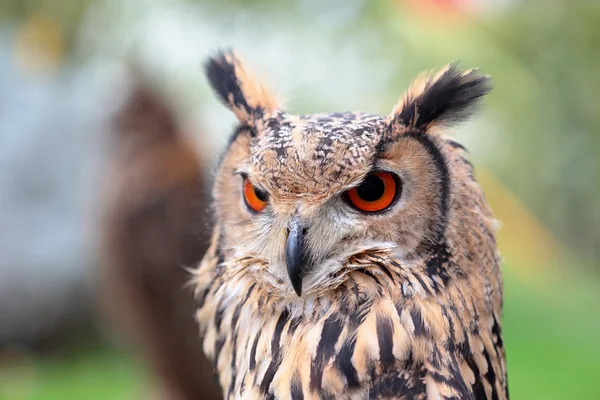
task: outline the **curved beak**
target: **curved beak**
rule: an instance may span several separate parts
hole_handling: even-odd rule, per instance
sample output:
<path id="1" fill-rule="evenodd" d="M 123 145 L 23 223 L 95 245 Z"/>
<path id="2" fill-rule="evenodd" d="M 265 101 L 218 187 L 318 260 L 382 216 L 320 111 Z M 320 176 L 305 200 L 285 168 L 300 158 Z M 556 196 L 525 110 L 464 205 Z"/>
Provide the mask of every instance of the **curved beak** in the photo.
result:
<path id="1" fill-rule="evenodd" d="M 303 229 L 297 217 L 294 217 L 290 223 L 288 230 L 288 235 L 286 245 L 286 259 L 287 271 L 293 288 L 297 295 L 300 297 L 302 293 L 302 285 L 303 279 L 306 274 L 306 258 L 304 238 L 304 234 Z"/>

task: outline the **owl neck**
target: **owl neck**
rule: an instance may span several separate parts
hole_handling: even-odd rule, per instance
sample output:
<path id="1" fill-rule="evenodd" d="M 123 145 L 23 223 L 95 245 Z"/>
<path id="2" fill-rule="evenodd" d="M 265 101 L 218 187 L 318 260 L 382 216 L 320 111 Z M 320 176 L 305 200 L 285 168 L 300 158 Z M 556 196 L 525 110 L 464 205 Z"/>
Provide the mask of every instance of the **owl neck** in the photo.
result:
<path id="1" fill-rule="evenodd" d="M 305 293 L 300 297 L 290 290 L 283 290 L 264 279 L 263 269 L 259 266 L 239 260 L 229 259 L 217 245 L 212 246 L 198 271 L 198 300 L 200 307 L 199 317 L 202 329 L 210 326 L 219 332 L 222 310 L 243 307 L 247 314 L 258 320 L 264 318 L 269 319 L 275 313 L 287 312 L 291 318 L 298 318 L 307 321 L 319 319 L 330 310 L 332 304 L 338 304 L 340 298 L 346 298 L 343 307 L 353 309 L 366 302 L 371 302 L 383 296 L 390 298 L 411 298 L 418 294 L 425 296 L 439 291 L 456 273 L 451 266 L 451 254 L 448 246 L 445 242 L 428 247 L 428 253 L 408 261 L 398 261 L 392 252 L 366 255 L 355 262 L 352 268 L 345 270 L 342 276 L 337 277 L 336 284 L 314 292 Z"/>

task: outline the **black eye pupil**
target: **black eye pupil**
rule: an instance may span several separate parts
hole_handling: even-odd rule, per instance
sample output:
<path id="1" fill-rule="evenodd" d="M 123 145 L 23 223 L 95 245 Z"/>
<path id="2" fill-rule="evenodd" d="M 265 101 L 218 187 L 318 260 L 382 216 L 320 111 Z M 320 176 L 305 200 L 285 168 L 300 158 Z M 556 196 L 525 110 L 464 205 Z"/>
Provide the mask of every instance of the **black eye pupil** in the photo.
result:
<path id="1" fill-rule="evenodd" d="M 372 202 L 380 199 L 384 194 L 385 189 L 385 185 L 382 179 L 375 175 L 370 175 L 365 179 L 361 185 L 357 187 L 357 193 L 361 199 L 368 202 Z"/>
<path id="2" fill-rule="evenodd" d="M 255 187 L 253 188 L 256 195 L 256 196 L 260 201 L 265 202 L 268 200 L 268 193 Z"/>

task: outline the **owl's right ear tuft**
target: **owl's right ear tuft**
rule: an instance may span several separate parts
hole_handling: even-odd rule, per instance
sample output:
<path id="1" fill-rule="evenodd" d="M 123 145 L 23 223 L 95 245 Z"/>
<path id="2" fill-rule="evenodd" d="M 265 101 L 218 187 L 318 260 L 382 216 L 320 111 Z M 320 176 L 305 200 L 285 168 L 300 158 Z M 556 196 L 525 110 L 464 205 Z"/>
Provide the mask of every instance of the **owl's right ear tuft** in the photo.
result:
<path id="1" fill-rule="evenodd" d="M 434 75 L 425 74 L 413 82 L 410 88 L 400 101 L 392 113 L 391 118 L 392 124 L 402 128 L 415 128 L 426 132 L 432 127 L 438 125 L 447 125 L 465 120 L 473 113 L 482 97 L 486 95 L 492 88 L 490 78 L 480 74 L 477 69 L 469 70 L 461 70 L 456 63 L 450 63 L 446 68 Z"/>
<path id="2" fill-rule="evenodd" d="M 267 113 L 278 108 L 274 95 L 244 67 L 243 63 L 232 50 L 221 51 L 206 61 L 205 66 L 205 71 L 210 84 L 217 95 L 235 114 L 241 123 L 252 126 L 256 120 L 261 118 Z"/>

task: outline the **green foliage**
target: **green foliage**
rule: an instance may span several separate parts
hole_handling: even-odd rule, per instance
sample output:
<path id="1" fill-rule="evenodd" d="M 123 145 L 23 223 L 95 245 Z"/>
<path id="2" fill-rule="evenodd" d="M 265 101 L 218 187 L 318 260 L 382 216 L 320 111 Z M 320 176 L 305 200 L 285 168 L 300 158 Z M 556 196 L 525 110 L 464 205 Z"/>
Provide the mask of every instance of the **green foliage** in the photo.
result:
<path id="1" fill-rule="evenodd" d="M 597 334 L 600 329 L 600 317 L 597 311 L 600 304 L 597 294 L 600 289 L 598 282 L 568 279 L 554 282 L 545 286 L 538 286 L 539 283 L 525 284 L 519 281 L 505 269 L 505 299 L 503 325 L 505 345 L 507 349 L 508 377 L 511 399 L 543 399 L 552 400 L 575 399 L 591 399 L 597 396 L 598 386 L 597 377 L 600 373 L 600 344 L 597 339 Z"/>
<path id="2" fill-rule="evenodd" d="M 18 358 L 0 364 L 0 399 L 13 400 L 127 400 L 141 397 L 144 380 L 143 374 L 140 368 L 113 349 L 105 347 L 98 348 L 82 348 L 75 352 L 66 355 L 36 356 L 28 357 L 24 355 Z"/>

